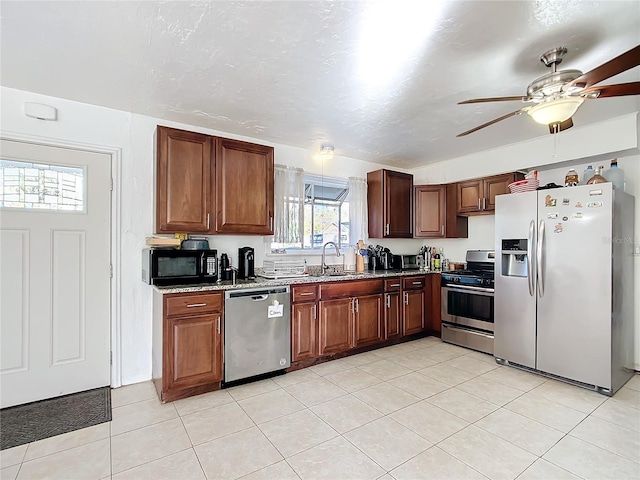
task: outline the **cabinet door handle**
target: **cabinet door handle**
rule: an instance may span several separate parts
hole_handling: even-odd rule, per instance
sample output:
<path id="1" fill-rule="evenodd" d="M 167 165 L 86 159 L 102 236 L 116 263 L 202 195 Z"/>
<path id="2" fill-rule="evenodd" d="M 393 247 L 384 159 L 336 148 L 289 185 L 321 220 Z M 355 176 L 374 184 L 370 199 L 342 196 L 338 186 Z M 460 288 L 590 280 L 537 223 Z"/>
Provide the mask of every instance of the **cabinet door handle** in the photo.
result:
<path id="1" fill-rule="evenodd" d="M 483 205 L 482 209 L 485 210 L 486 208 L 486 198 L 483 198 Z"/>
<path id="2" fill-rule="evenodd" d="M 359 313 L 359 300 L 357 299 L 355 299 L 355 312 L 358 313 Z"/>
<path id="3" fill-rule="evenodd" d="M 443 223 L 441 226 L 441 235 L 443 235 L 444 237 L 445 231 L 445 227 Z"/>
<path id="4" fill-rule="evenodd" d="M 273 230 L 273 218 L 274 217 L 270 216 L 270 230 Z"/>
<path id="5" fill-rule="evenodd" d="M 354 313 L 354 299 L 351 299 L 350 302 L 350 308 L 352 313 Z"/>
<path id="6" fill-rule="evenodd" d="M 386 306 L 389 310 L 390 308 L 390 294 L 386 294 Z"/>
<path id="7" fill-rule="evenodd" d="M 210 228 L 210 215 L 211 214 L 207 213 L 207 230 L 211 229 Z"/>
<path id="8" fill-rule="evenodd" d="M 482 199 L 478 198 L 478 210 L 481 210 L 481 200 Z"/>
<path id="9" fill-rule="evenodd" d="M 200 307 L 206 306 L 208 304 L 206 303 L 197 303 L 195 304 L 187 304 L 187 308 Z"/>
<path id="10" fill-rule="evenodd" d="M 407 301 L 409 300 L 408 296 L 408 292 L 405 292 L 404 297 L 405 295 L 405 305 L 408 305 L 409 302 Z"/>
<path id="11" fill-rule="evenodd" d="M 217 331 L 219 335 L 221 332 L 221 319 L 222 318 L 218 317 L 217 322 Z"/>
<path id="12" fill-rule="evenodd" d="M 389 235 L 390 229 L 390 224 L 387 223 L 386 226 L 386 235 Z"/>
<path id="13" fill-rule="evenodd" d="M 422 282 L 420 281 L 413 281 L 412 284 L 415 285 L 422 285 Z"/>
<path id="14" fill-rule="evenodd" d="M 398 287 L 401 285 L 399 284 L 390 284 L 389 287 Z"/>
<path id="15" fill-rule="evenodd" d="M 303 292 L 298 294 L 300 296 L 307 296 L 314 295 L 314 292 Z"/>
<path id="16" fill-rule="evenodd" d="M 313 307 L 313 319 L 316 320 L 317 318 L 317 305 L 314 304 Z"/>

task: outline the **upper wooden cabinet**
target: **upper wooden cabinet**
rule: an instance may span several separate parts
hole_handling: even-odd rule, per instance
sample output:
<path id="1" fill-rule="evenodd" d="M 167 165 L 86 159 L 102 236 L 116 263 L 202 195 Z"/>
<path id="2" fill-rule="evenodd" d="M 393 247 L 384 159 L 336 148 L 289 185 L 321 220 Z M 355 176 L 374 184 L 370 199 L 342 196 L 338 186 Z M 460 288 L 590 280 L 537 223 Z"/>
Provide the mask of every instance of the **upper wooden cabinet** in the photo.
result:
<path id="1" fill-rule="evenodd" d="M 274 188 L 274 148 L 270 147 L 159 126 L 157 127 L 156 233 L 163 233 L 256 234 L 269 235 L 273 233 Z"/>
<path id="2" fill-rule="evenodd" d="M 370 238 L 413 238 L 413 176 L 409 174 L 381 169 L 367 174 L 368 225 Z"/>
<path id="3" fill-rule="evenodd" d="M 274 189 L 274 148 L 234 140 L 218 138 L 217 141 L 215 163 L 216 169 L 216 233 L 273 234 Z"/>
<path id="4" fill-rule="evenodd" d="M 495 208 L 495 196 L 509 193 L 508 184 L 525 177 L 519 173 L 509 173 L 490 177 L 465 181 L 457 183 L 457 212 L 459 215 L 490 214 L 494 212 Z"/>
<path id="5" fill-rule="evenodd" d="M 157 132 L 156 210 L 156 233 L 192 232 L 205 233 L 210 232 L 212 206 L 213 168 L 212 158 L 213 138 L 206 135 L 164 127 L 158 127 Z"/>
<path id="6" fill-rule="evenodd" d="M 456 200 L 457 192 L 456 183 L 447 185 L 421 185 L 414 188 L 415 215 L 414 236 L 418 238 L 468 238 L 468 218 L 457 215 L 457 204 Z"/>

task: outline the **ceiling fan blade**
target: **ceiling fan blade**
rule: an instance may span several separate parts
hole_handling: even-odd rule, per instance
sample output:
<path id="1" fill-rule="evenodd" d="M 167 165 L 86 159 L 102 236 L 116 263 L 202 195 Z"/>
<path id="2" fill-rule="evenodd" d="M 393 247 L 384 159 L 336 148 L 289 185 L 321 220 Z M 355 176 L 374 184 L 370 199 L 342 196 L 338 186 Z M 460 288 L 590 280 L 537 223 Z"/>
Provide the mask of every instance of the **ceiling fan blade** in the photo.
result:
<path id="1" fill-rule="evenodd" d="M 472 129 L 464 132 L 457 135 L 457 137 L 461 137 L 477 131 L 483 128 L 491 125 L 508 118 L 514 116 L 521 114 L 523 112 L 523 108 L 497 118 L 479 126 Z"/>
<path id="2" fill-rule="evenodd" d="M 573 122 L 571 116 L 570 118 L 562 122 L 554 123 L 548 125 L 550 134 L 558 133 L 572 127 L 573 126 Z"/>
<path id="3" fill-rule="evenodd" d="M 592 87 L 585 89 L 580 92 L 580 95 L 586 95 L 593 92 L 599 92 L 598 97 L 595 98 L 601 98 L 621 96 L 632 95 L 640 95 L 640 82 L 629 82 L 631 83 L 618 84 Z"/>
<path id="4" fill-rule="evenodd" d="M 500 97 L 486 98 L 472 99 L 458 102 L 459 105 L 465 104 L 482 103 L 488 102 L 511 101 L 528 101 L 531 97 L 521 96 L 509 96 L 507 97 Z"/>
<path id="5" fill-rule="evenodd" d="M 618 74 L 640 65 L 640 44 L 630 50 L 595 68 L 590 71 L 585 73 L 563 87 L 563 91 L 567 91 L 569 87 L 575 86 L 588 88 L 597 83 Z"/>

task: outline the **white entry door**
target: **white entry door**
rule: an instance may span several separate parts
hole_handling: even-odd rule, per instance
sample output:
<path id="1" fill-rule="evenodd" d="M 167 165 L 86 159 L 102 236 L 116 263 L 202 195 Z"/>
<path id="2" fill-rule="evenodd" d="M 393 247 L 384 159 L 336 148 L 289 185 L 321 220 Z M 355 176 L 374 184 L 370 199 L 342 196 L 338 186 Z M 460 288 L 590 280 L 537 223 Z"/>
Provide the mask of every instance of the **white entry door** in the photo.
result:
<path id="1" fill-rule="evenodd" d="M 0 141 L 0 408 L 110 385 L 110 212 L 111 176 L 110 155 L 4 140 Z"/>

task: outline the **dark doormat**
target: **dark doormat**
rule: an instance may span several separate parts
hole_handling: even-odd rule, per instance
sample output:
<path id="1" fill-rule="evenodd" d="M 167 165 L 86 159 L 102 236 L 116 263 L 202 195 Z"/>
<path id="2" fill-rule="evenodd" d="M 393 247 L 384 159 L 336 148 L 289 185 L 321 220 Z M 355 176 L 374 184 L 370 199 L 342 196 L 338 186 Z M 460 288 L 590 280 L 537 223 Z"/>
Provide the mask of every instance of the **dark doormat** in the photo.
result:
<path id="1" fill-rule="evenodd" d="M 111 421 L 111 390 L 109 386 L 99 388 L 54 398 L 6 408 L 0 410 L 0 451 L 9 448 L 80 429 L 106 422 Z"/>

